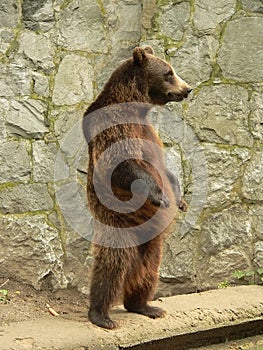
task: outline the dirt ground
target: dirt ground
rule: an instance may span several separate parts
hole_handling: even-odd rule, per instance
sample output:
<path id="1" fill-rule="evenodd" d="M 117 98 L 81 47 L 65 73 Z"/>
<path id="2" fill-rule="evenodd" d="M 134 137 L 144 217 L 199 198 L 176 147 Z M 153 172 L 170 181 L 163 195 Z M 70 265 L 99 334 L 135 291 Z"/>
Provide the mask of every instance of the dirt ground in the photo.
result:
<path id="1" fill-rule="evenodd" d="M 88 299 L 82 294 L 73 289 L 71 290 L 47 291 L 38 291 L 31 287 L 22 283 L 12 281 L 8 281 L 0 290 L 8 290 L 8 297 L 6 301 L 0 300 L 0 326 L 12 322 L 17 322 L 25 320 L 31 320 L 48 315 L 52 316 L 47 306 L 47 304 L 60 315 L 66 316 L 73 315 L 75 319 L 86 310 L 88 305 Z M 0 285 L 6 281 L 0 279 Z"/>
<path id="2" fill-rule="evenodd" d="M 113 331 L 104 330 L 91 324 L 86 317 L 88 304 L 88 298 L 75 290 L 45 291 L 37 291 L 32 287 L 9 280 L 5 285 L 1 287 L 5 280 L 0 278 L 0 290 L 8 290 L 8 300 L 4 300 L 0 293 L 0 350 L 35 350 L 51 349 L 80 350 L 91 349 L 85 344 L 93 344 L 94 338 L 96 344 L 113 344 L 118 347 L 119 341 L 132 344 L 141 340 L 148 341 L 155 337 L 172 336 L 176 328 L 184 330 L 187 323 L 191 331 L 199 327 L 210 327 L 225 320 L 253 318 L 263 314 L 263 287 L 241 287 L 207 292 L 161 299 L 155 302 L 156 306 L 162 306 L 169 312 L 165 319 L 151 320 L 140 315 L 127 313 L 121 306 L 114 307 L 113 316 L 121 325 L 120 329 Z M 263 335 L 243 341 L 236 341 L 221 345 L 205 347 L 199 350 L 263 350 Z M 49 306 L 60 316 L 58 317 L 53 316 Z M 218 300 L 220 300 L 220 309 L 218 310 Z"/>

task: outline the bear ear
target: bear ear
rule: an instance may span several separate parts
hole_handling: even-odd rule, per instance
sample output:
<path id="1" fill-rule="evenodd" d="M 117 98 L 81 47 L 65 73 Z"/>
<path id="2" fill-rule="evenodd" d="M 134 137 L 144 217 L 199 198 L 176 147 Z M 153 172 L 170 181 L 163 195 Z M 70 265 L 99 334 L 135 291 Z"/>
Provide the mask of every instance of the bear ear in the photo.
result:
<path id="1" fill-rule="evenodd" d="M 154 55 L 154 51 L 152 47 L 150 46 L 146 46 L 145 48 L 144 46 L 144 51 L 148 54 Z"/>
<path id="2" fill-rule="evenodd" d="M 148 61 L 148 58 L 145 49 L 140 47 L 136 47 L 133 51 L 133 57 L 134 63 L 140 66 L 144 66 L 147 65 Z"/>

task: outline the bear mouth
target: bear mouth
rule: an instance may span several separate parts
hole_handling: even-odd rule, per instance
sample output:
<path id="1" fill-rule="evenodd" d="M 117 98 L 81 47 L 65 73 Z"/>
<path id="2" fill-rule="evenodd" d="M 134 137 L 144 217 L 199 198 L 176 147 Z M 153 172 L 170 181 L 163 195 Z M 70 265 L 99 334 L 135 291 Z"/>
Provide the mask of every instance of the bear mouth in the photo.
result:
<path id="1" fill-rule="evenodd" d="M 188 94 L 178 94 L 171 92 L 170 91 L 167 95 L 170 102 L 171 101 L 180 102 L 181 101 L 185 98 L 187 98 Z"/>
<path id="2" fill-rule="evenodd" d="M 175 96 L 175 97 L 174 101 L 179 102 L 183 100 L 183 99 L 187 97 L 181 95 L 177 96 L 179 95 Z"/>

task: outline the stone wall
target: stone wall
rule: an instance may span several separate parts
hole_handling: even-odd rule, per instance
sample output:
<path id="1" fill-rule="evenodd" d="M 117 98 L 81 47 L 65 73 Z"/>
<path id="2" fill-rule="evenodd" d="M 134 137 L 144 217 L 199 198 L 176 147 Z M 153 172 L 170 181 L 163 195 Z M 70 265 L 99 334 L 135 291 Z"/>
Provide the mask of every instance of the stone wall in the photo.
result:
<path id="1" fill-rule="evenodd" d="M 155 0 L 125 0 L 119 1 L 93 0 L 2 0 L 0 7 L 0 256 L 0 277 L 24 281 L 38 288 L 63 288 L 75 286 L 84 293 L 88 291 L 90 266 L 92 261 L 89 239 L 92 228 L 92 220 L 84 205 L 84 192 L 86 161 L 79 124 L 85 109 L 98 93 L 114 68 L 124 59 L 130 56 L 133 46 L 151 44 L 157 55 L 171 62 L 178 74 L 195 89 L 188 101 L 168 105 L 170 112 L 155 121 L 167 149 L 168 166 L 175 164 L 185 196 L 190 204 L 188 213 L 179 215 L 177 228 L 167 240 L 160 274 L 161 278 L 159 294 L 166 295 L 215 287 L 224 280 L 230 280 L 234 270 L 256 269 L 263 266 L 263 151 L 263 105 L 262 101 L 263 61 L 262 47 L 263 17 L 263 5 L 261 0 L 191 0 L 187 1 Z"/>

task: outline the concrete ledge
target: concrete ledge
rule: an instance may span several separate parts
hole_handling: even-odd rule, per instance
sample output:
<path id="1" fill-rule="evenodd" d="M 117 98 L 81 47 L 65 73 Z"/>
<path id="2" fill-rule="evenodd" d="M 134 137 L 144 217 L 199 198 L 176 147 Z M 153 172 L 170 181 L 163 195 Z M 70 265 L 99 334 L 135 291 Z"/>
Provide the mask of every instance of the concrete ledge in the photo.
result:
<path id="1" fill-rule="evenodd" d="M 241 286 L 195 294 L 177 296 L 166 298 L 153 302 L 155 306 L 160 306 L 167 310 L 167 316 L 162 319 L 153 320 L 140 315 L 128 313 L 121 307 L 115 307 L 111 313 L 112 318 L 120 322 L 120 328 L 112 331 L 101 329 L 88 322 L 83 309 L 83 314 L 70 315 L 66 317 L 60 316 L 56 318 L 49 316 L 43 318 L 6 325 L 0 328 L 0 350 L 76 350 L 105 349 L 110 350 L 121 349 L 148 350 L 165 349 L 182 350 L 203 345 L 211 344 L 215 341 L 223 341 L 228 337 L 235 339 L 250 335 L 263 334 L 263 286 Z"/>
<path id="2" fill-rule="evenodd" d="M 214 344 L 218 344 L 233 340 L 242 339 L 248 337 L 254 336 L 259 334 L 263 334 L 263 321 L 261 318 L 256 320 L 240 323 L 234 322 L 232 325 L 213 328 L 180 334 L 167 338 L 160 339 L 131 346 L 125 347 L 120 346 L 119 349 L 122 350 L 159 350 L 163 349 L 168 350 L 185 350 L 197 348 Z"/>

